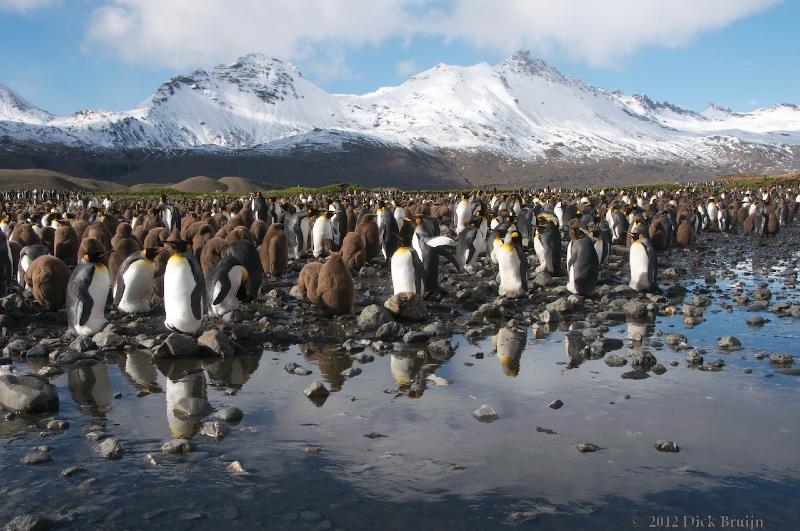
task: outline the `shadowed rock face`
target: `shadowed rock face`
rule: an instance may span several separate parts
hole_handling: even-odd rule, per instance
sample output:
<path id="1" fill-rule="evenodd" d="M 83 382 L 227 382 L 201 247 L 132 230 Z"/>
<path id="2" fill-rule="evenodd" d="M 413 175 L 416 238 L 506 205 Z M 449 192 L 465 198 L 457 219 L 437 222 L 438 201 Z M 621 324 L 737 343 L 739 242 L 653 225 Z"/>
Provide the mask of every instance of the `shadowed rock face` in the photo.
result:
<path id="1" fill-rule="evenodd" d="M 44 378 L 34 375 L 19 375 L 5 374 L 0 376 L 0 405 L 10 411 L 32 414 L 39 414 L 58 410 L 59 404 L 58 394 L 55 387 L 47 382 Z"/>

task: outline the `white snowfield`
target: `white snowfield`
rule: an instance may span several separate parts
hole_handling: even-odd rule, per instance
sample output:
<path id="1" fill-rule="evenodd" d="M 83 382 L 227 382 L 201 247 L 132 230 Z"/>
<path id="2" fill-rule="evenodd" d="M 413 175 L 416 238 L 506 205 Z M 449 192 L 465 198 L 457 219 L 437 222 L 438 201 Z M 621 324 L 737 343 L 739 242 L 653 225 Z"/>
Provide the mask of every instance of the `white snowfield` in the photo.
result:
<path id="1" fill-rule="evenodd" d="M 785 103 L 747 113 L 736 113 L 712 106 L 700 114 L 665 103 L 655 103 L 645 96 L 609 92 L 565 76 L 528 52 L 518 52 L 495 67 L 484 63 L 468 67 L 440 65 L 416 75 L 401 85 L 362 95 L 329 94 L 303 77 L 294 65 L 254 53 L 241 58 L 236 63 L 176 76 L 161 86 L 154 95 L 134 109 L 124 112 L 82 111 L 67 117 L 56 117 L 26 102 L 0 84 L 0 136 L 22 143 L 61 144 L 92 149 L 172 148 L 285 150 L 299 144 L 323 150 L 339 150 L 348 138 L 426 150 L 443 148 L 472 152 L 488 152 L 520 160 L 534 160 L 552 156 L 591 160 L 611 157 L 704 165 L 717 165 L 734 150 L 748 149 L 791 157 L 794 146 L 800 145 L 800 107 Z"/>

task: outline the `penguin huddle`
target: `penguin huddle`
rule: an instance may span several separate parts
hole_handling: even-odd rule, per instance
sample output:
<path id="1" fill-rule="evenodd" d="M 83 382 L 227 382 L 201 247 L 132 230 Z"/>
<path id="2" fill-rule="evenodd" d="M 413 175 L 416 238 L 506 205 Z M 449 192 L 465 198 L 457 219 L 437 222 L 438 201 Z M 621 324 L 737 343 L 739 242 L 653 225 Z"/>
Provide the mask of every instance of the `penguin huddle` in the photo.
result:
<path id="1" fill-rule="evenodd" d="M 392 294 L 411 293 L 425 300 L 440 301 L 450 295 L 441 284 L 443 276 L 462 275 L 493 279 L 498 295 L 509 298 L 527 298 L 532 278 L 540 275 L 549 286 L 560 282 L 573 294 L 591 297 L 599 284 L 621 282 L 605 271 L 610 257 L 627 257 L 628 277 L 623 280 L 633 291 L 656 292 L 659 260 L 668 260 L 669 254 L 691 248 L 707 232 L 740 233 L 749 238 L 774 238 L 794 220 L 798 207 L 799 191 L 787 186 L 754 189 L 729 189 L 713 183 L 672 189 L 650 189 L 473 191 L 464 193 L 362 192 L 290 196 L 280 200 L 257 193 L 239 198 L 204 197 L 125 199 L 56 191 L 4 194 L 0 216 L 0 292 L 27 291 L 46 312 L 66 308 L 69 332 L 83 336 L 95 335 L 107 326 L 107 307 L 123 314 L 159 314 L 167 330 L 194 335 L 202 331 L 204 319 L 236 314 L 244 302 L 256 304 L 271 287 L 299 274 L 291 294 L 307 301 L 322 314 L 332 316 L 354 311 L 356 279 L 367 266 L 386 271 L 386 287 Z"/>

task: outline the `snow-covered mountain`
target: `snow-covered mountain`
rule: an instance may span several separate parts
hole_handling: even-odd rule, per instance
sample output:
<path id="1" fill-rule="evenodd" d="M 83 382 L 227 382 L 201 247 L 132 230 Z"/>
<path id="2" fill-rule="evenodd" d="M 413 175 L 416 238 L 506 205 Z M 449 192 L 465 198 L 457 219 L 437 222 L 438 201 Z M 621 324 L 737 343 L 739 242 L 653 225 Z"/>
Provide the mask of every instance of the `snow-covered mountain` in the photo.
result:
<path id="1" fill-rule="evenodd" d="M 66 117 L 56 117 L 30 104 L 0 84 L 0 146 L 63 146 L 87 151 L 172 150 L 198 150 L 210 153 L 247 150 L 262 154 L 290 149 L 298 144 L 315 144 L 316 150 L 339 150 L 344 139 L 429 153 L 455 153 L 466 157 L 483 155 L 524 162 L 560 160 L 575 164 L 614 159 L 644 163 L 675 164 L 712 168 L 745 169 L 752 165 L 783 170 L 800 167 L 800 107 L 785 103 L 743 114 L 712 106 L 700 114 L 666 103 L 656 103 L 646 96 L 604 91 L 562 74 L 528 52 L 519 51 L 498 65 L 479 64 L 465 67 L 440 64 L 395 87 L 386 87 L 365 95 L 329 94 L 306 79 L 294 65 L 253 53 L 232 64 L 173 77 L 138 107 L 126 112 L 82 111 Z"/>

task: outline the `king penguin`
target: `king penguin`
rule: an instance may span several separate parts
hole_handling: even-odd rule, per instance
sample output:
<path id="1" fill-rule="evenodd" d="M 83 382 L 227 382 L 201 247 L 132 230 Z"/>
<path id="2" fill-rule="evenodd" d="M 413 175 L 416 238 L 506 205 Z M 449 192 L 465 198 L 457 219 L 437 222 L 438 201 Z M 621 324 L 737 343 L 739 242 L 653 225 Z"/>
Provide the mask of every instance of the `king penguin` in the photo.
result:
<path id="1" fill-rule="evenodd" d="M 507 233 L 503 244 L 496 253 L 499 270 L 499 295 L 511 298 L 518 298 L 524 296 L 527 292 L 527 273 L 528 265 L 527 260 L 522 250 L 521 239 L 521 234 L 515 230 Z"/>
<path id="2" fill-rule="evenodd" d="M 156 270 L 155 258 L 165 248 L 147 248 L 143 250 L 132 254 L 125 259 L 119 267 L 113 290 L 114 304 L 119 310 L 125 313 L 149 313 L 151 309 L 151 297 L 154 292 L 154 281 Z"/>
<path id="3" fill-rule="evenodd" d="M 561 237 L 557 222 L 557 218 L 551 215 L 544 214 L 538 217 L 533 240 L 533 247 L 540 265 L 536 268 L 536 273 L 544 271 L 553 276 L 563 276 L 563 271 L 561 261 Z"/>
<path id="4" fill-rule="evenodd" d="M 90 336 L 102 331 L 107 323 L 104 312 L 110 288 L 110 282 L 108 270 L 102 261 L 108 253 L 97 240 L 91 239 L 86 249 L 86 253 L 81 262 L 74 270 L 68 282 L 66 304 L 69 330 L 79 336 Z"/>
<path id="5" fill-rule="evenodd" d="M 391 272 L 393 288 L 393 293 L 396 295 L 400 293 L 409 292 L 424 296 L 424 286 L 423 282 L 424 270 L 422 262 L 411 244 L 414 231 L 414 227 L 409 223 L 405 223 L 401 232 L 395 236 L 399 240 L 399 244 L 391 257 Z"/>
<path id="6" fill-rule="evenodd" d="M 421 222 L 418 215 L 417 224 L 412 239 L 416 241 L 417 245 L 412 245 L 417 253 L 423 266 L 424 274 L 423 282 L 424 286 L 424 292 L 429 296 L 443 291 L 439 283 L 439 256 L 443 257 L 453 264 L 460 271 L 461 269 L 452 253 L 456 247 L 456 241 L 446 236 L 438 235 L 438 222 L 433 218 L 422 218 L 426 223 Z M 431 227 L 432 222 L 436 224 L 435 228 Z"/>
<path id="7" fill-rule="evenodd" d="M 592 293 L 598 281 L 599 263 L 593 240 L 583 228 L 573 226 L 569 228 L 571 240 L 567 248 L 567 264 L 568 282 L 566 287 L 571 293 L 586 296 Z"/>
<path id="8" fill-rule="evenodd" d="M 648 226 L 641 224 L 631 228 L 631 234 L 632 240 L 629 253 L 629 260 L 631 275 L 631 280 L 629 286 L 633 289 L 639 291 L 654 291 L 656 288 L 656 274 L 657 260 L 656 251 L 648 237 Z"/>
<path id="9" fill-rule="evenodd" d="M 208 283 L 208 297 L 211 302 L 210 306 L 212 315 L 220 316 L 239 308 L 239 291 L 244 292 L 244 296 L 249 298 L 248 272 L 236 256 L 226 256 L 215 266 Z"/>
<path id="10" fill-rule="evenodd" d="M 168 260 L 164 276 L 164 305 L 166 316 L 164 324 L 168 329 L 194 335 L 199 330 L 206 305 L 206 292 L 204 279 L 201 267 L 195 255 L 189 247 L 188 243 L 176 235 L 171 237 L 164 243 L 171 248 L 172 254 Z"/>

